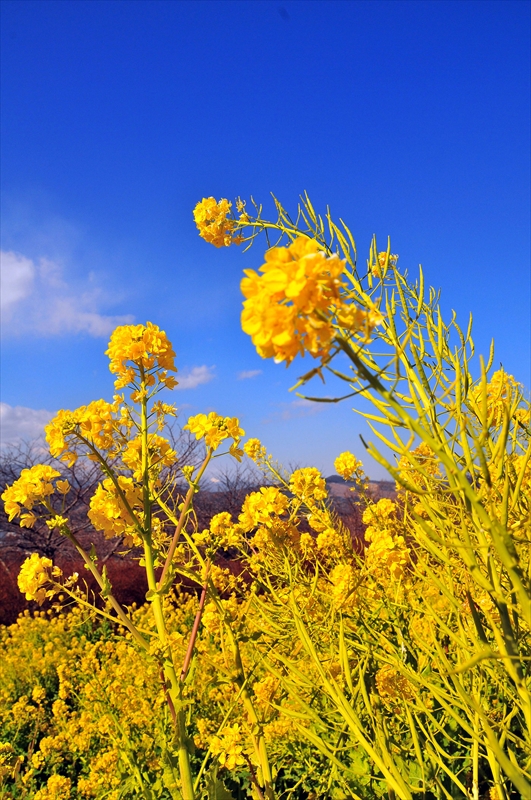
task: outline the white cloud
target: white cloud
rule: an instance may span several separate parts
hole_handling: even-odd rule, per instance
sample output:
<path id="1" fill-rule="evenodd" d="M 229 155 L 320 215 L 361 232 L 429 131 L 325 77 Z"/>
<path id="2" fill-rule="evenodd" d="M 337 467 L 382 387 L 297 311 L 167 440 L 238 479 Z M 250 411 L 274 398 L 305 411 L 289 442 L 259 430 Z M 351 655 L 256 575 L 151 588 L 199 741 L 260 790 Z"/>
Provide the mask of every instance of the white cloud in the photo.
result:
<path id="1" fill-rule="evenodd" d="M 3 311 L 23 299 L 32 291 L 32 287 L 35 275 L 35 266 L 31 260 L 19 254 L 12 251 L 1 252 L 0 268 L 0 307 Z"/>
<path id="2" fill-rule="evenodd" d="M 69 333 L 85 333 L 97 337 L 105 337 L 118 325 L 133 322 L 131 315 L 117 316 L 102 314 L 100 310 L 107 300 L 103 293 L 93 282 L 90 275 L 84 282 L 67 282 L 64 275 L 65 270 L 61 263 L 43 257 L 36 262 L 19 253 L 3 250 L 0 254 L 0 265 L 2 300 L 2 336 L 37 334 L 43 336 L 53 336 Z"/>
<path id="3" fill-rule="evenodd" d="M 263 373 L 261 369 L 257 369 L 255 370 L 245 370 L 238 373 L 237 378 L 239 380 L 252 379 Z"/>
<path id="4" fill-rule="evenodd" d="M 277 404 L 281 409 L 263 420 L 264 423 L 269 423 L 288 420 L 305 417 L 312 416 L 325 410 L 326 404 L 304 399 L 305 398 L 299 398 L 289 403 L 283 403 Z"/>
<path id="5" fill-rule="evenodd" d="M 178 383 L 176 389 L 184 390 L 189 389 L 193 389 L 202 384 L 205 384 L 211 381 L 214 377 L 214 367 L 209 367 L 205 365 L 200 366 L 196 366 L 177 375 Z"/>
<path id="6" fill-rule="evenodd" d="M 38 410 L 21 406 L 11 406 L 1 401 L 0 406 L 0 440 L 2 444 L 7 444 L 15 442 L 22 439 L 27 440 L 35 439 L 43 435 L 44 427 L 50 420 L 54 416 L 53 412 L 45 410 Z"/>

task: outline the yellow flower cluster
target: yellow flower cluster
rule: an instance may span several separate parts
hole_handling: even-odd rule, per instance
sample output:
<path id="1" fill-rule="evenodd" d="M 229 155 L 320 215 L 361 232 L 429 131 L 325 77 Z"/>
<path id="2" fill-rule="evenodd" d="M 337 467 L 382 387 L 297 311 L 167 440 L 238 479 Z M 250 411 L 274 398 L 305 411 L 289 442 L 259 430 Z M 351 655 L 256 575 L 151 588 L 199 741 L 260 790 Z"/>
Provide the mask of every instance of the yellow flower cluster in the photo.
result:
<path id="1" fill-rule="evenodd" d="M 345 480 L 354 480 L 358 483 L 362 483 L 365 478 L 363 470 L 362 462 L 356 458 L 353 454 L 348 451 L 345 451 L 336 458 L 334 462 L 334 467 L 338 475 L 339 475 Z"/>
<path id="2" fill-rule="evenodd" d="M 159 472 L 162 467 L 167 466 L 171 466 L 176 462 L 177 455 L 167 440 L 156 434 L 148 434 L 148 468 L 152 471 Z M 122 460 L 127 467 L 132 470 L 134 478 L 138 480 L 142 479 L 142 437 L 138 436 L 133 439 L 129 440 L 125 449 L 122 455 Z"/>
<path id="3" fill-rule="evenodd" d="M 32 553 L 30 557 L 25 560 L 22 565 L 17 580 L 20 591 L 25 594 L 26 600 L 32 600 L 36 601 L 41 605 L 47 597 L 53 596 L 54 590 L 50 588 L 48 590 L 44 587 L 50 582 L 52 575 L 57 576 L 61 574 L 61 570 L 57 567 L 53 567 L 51 559 L 41 556 L 37 553 Z"/>
<path id="4" fill-rule="evenodd" d="M 263 446 L 258 438 L 251 438 L 244 444 L 243 449 L 245 453 L 249 458 L 257 463 L 263 462 L 266 459 L 267 453 L 265 446 Z"/>
<path id="5" fill-rule="evenodd" d="M 250 493 L 245 499 L 239 519 L 239 523 L 244 532 L 248 532 L 261 525 L 269 526 L 280 516 L 287 510 L 289 502 L 287 497 L 280 492 L 278 488 L 273 487 L 262 487 L 259 491 Z"/>
<path id="6" fill-rule="evenodd" d="M 332 570 L 329 577 L 332 584 L 332 597 L 335 605 L 339 608 L 349 607 L 355 605 L 356 597 L 354 591 L 358 582 L 357 574 L 352 565 L 342 563 L 336 565 Z"/>
<path id="7" fill-rule="evenodd" d="M 488 424 L 490 428 L 498 428 L 503 424 L 504 416 L 508 413 L 515 396 L 521 388 L 521 385 L 516 381 L 512 375 L 509 375 L 502 370 L 497 370 L 492 376 L 486 387 L 486 400 Z M 482 406 L 483 398 L 483 388 L 480 386 L 473 391 L 472 395 L 473 399 L 479 410 Z"/>
<path id="8" fill-rule="evenodd" d="M 119 400 L 111 404 L 102 399 L 92 402 L 73 411 L 61 409 L 45 428 L 45 434 L 51 455 L 67 462 L 70 467 L 79 458 L 74 448 L 77 439 L 80 443 L 83 438 L 98 448 L 112 452 L 117 448 L 117 438 L 120 428 L 120 423 L 116 416 L 119 406 Z"/>
<path id="9" fill-rule="evenodd" d="M 220 736 L 214 736 L 211 741 L 211 751 L 213 755 L 218 757 L 220 765 L 230 771 L 235 769 L 237 765 L 242 765 L 246 763 L 241 728 L 236 722 L 233 726 L 227 725 Z"/>
<path id="10" fill-rule="evenodd" d="M 194 541 L 199 545 L 214 549 L 235 547 L 239 545 L 241 541 L 241 533 L 239 527 L 233 524 L 230 512 L 222 512 L 213 516 L 210 522 L 209 529 L 205 529 L 200 533 L 193 534 Z"/>
<path id="11" fill-rule="evenodd" d="M 206 446 L 216 450 L 224 439 L 233 438 L 235 445 L 231 447 L 231 452 L 234 456 L 237 452 L 237 445 L 244 432 L 239 426 L 239 420 L 234 417 L 223 417 L 211 411 L 208 415 L 201 413 L 190 418 L 183 429 L 188 430 L 199 440 L 204 438 Z"/>
<path id="12" fill-rule="evenodd" d="M 396 705 L 397 701 L 403 700 L 410 701 L 414 699 L 415 695 L 414 689 L 410 682 L 393 667 L 387 664 L 378 670 L 375 678 L 378 694 L 386 705 Z"/>
<path id="13" fill-rule="evenodd" d="M 307 503 L 324 500 L 328 495 L 325 481 L 317 468 L 309 467 L 295 470 L 290 478 L 290 488 L 294 495 L 300 500 Z"/>
<path id="14" fill-rule="evenodd" d="M 141 544 L 141 539 L 130 509 L 140 523 L 143 517 L 143 507 L 142 488 L 130 478 L 125 476 L 118 476 L 117 481 L 124 498 L 124 502 L 111 478 L 105 479 L 97 488 L 90 501 L 90 507 L 87 515 L 94 527 L 104 533 L 105 538 L 110 538 L 124 536 L 126 546 L 137 545 Z"/>
<path id="15" fill-rule="evenodd" d="M 117 389 L 122 388 L 135 381 L 138 376 L 138 368 L 144 371 L 147 385 L 153 385 L 155 381 L 153 371 L 158 370 L 158 382 L 171 390 L 177 383 L 176 379 L 167 372 L 177 372 L 174 362 L 175 354 L 165 332 L 149 322 L 145 325 L 127 325 L 117 327 L 112 334 L 106 354 L 110 360 L 110 371 L 118 376 L 114 384 Z"/>
<path id="16" fill-rule="evenodd" d="M 68 800 L 71 796 L 71 791 L 72 783 L 70 779 L 66 777 L 56 774 L 52 774 L 48 780 L 46 788 L 38 790 L 34 796 L 34 800 Z"/>
<path id="17" fill-rule="evenodd" d="M 232 204 L 226 199 L 221 199 L 218 203 L 213 196 L 208 198 L 204 198 L 195 207 L 193 212 L 194 220 L 199 231 L 199 235 L 208 242 L 219 248 L 224 246 L 228 246 L 234 243 L 238 244 L 242 241 L 241 237 L 234 237 L 233 233 L 236 226 L 236 220 L 228 218 Z"/>
<path id="18" fill-rule="evenodd" d="M 363 521 L 367 526 L 365 533 L 365 540 L 370 543 L 365 555 L 365 563 L 370 572 L 383 583 L 387 584 L 389 580 L 397 581 L 404 575 L 409 561 L 409 549 L 406 545 L 404 537 L 396 531 L 397 524 L 395 519 L 396 503 L 384 497 L 375 504 L 368 507 L 363 514 Z"/>
<path id="19" fill-rule="evenodd" d="M 245 277 L 240 284 L 244 298 L 242 317 L 242 329 L 251 336 L 259 354 L 265 358 L 274 357 L 278 361 L 285 361 L 289 364 L 298 355 L 307 351 L 316 357 L 326 353 L 335 333 L 327 315 L 331 306 L 340 307 L 341 276 L 346 262 L 334 254 L 329 258 L 316 241 L 305 237 L 299 237 L 288 247 L 275 247 L 265 253 L 265 264 L 260 268 L 261 276 L 253 270 L 245 270 Z"/>
<path id="20" fill-rule="evenodd" d="M 389 254 L 386 252 L 380 252 L 378 255 L 377 262 L 372 264 L 371 269 L 372 274 L 377 278 L 381 278 L 384 273 L 385 275 L 386 269 L 389 265 L 396 266 L 398 259 L 398 255 L 394 254 Z"/>
<path id="21" fill-rule="evenodd" d="M 7 487 L 1 495 L 9 521 L 19 516 L 24 508 L 31 512 L 22 514 L 20 523 L 21 527 L 31 527 L 37 519 L 32 510 L 35 505 L 41 503 L 54 492 L 53 479 L 60 476 L 60 472 L 47 465 L 36 465 L 27 469 L 23 469 L 20 476 L 12 485 Z"/>

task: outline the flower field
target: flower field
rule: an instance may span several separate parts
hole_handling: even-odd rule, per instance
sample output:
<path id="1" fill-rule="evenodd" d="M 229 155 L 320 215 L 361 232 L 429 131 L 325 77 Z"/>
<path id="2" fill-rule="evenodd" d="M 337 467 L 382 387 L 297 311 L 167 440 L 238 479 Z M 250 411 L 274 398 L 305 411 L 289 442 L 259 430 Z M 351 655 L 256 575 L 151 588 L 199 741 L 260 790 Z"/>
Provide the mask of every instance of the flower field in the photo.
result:
<path id="1" fill-rule="evenodd" d="M 9 518 L 28 528 L 40 520 L 71 542 L 99 593 L 98 604 L 79 573 L 67 574 L 51 559 L 34 552 L 21 567 L 17 584 L 26 597 L 52 608 L 23 616 L 0 632 L 0 798 L 41 800 L 94 799 L 257 800 L 413 800 L 514 800 L 531 796 L 531 521 L 530 404 L 517 379 L 475 354 L 471 327 L 443 321 L 437 292 L 399 270 L 397 255 L 372 243 L 367 261 L 360 267 L 353 235 L 344 223 L 318 215 L 305 195 L 294 222 L 277 200 L 277 219 L 265 220 L 260 207 L 206 198 L 193 211 L 200 236 L 217 247 L 254 245 L 264 235 L 268 245 L 261 268 L 244 272 L 242 326 L 262 357 L 289 364 L 299 355 L 313 359 L 296 389 L 318 376 L 340 387 L 339 397 L 308 397 L 316 402 L 363 399 L 369 452 L 396 481 L 396 499 L 373 497 L 361 462 L 349 452 L 338 453 L 334 468 L 343 479 L 354 482 L 365 529 L 364 552 L 333 509 L 323 476 L 311 466 L 286 472 L 257 438 L 245 434 L 238 419 L 211 413 L 192 416 L 185 427 L 204 449 L 202 463 L 172 470 L 179 456 L 164 433 L 177 409 L 163 399 L 177 384 L 174 347 L 156 324 L 118 326 L 107 349 L 116 396 L 58 413 L 45 430 L 50 454 L 69 468 L 84 458 L 99 466 L 101 479 L 90 500 L 88 517 L 94 529 L 126 551 L 139 552 L 148 587 L 145 606 L 122 607 L 96 549 L 83 546 L 65 510 L 70 487 L 64 472 L 47 463 L 27 468 L 1 495 Z M 218 458 L 251 461 L 263 475 L 263 486 L 248 494 L 237 514 L 215 513 L 206 529 L 198 525 L 193 503 L 208 465 Z M 220 566 L 220 556 L 238 565 L 237 571 Z"/>

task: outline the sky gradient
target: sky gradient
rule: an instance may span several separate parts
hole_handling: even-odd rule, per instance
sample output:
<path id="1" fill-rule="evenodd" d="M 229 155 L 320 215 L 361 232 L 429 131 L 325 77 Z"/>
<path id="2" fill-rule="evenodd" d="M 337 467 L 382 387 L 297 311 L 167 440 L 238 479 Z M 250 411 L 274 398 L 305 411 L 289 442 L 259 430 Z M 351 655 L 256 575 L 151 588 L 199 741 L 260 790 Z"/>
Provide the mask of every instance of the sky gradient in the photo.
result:
<path id="1" fill-rule="evenodd" d="M 166 330 L 176 349 L 181 383 L 175 398 L 182 416 L 210 410 L 240 417 L 248 436 L 258 436 L 284 464 L 315 465 L 330 475 L 334 456 L 347 448 L 364 457 L 359 435 L 365 428 L 348 403 L 331 407 L 304 404 L 287 391 L 309 364 L 309 358 L 288 368 L 261 360 L 239 325 L 241 270 L 260 267 L 265 246 L 256 244 L 246 255 L 234 247 L 219 251 L 198 238 L 191 209 L 203 196 L 257 198 L 272 214 L 271 191 L 292 211 L 305 190 L 320 211 L 327 205 L 350 225 L 363 260 L 374 232 L 383 244 L 390 234 L 393 250 L 412 276 L 421 262 L 428 283 L 442 289 L 442 307 L 465 325 L 472 310 L 477 351 L 486 352 L 494 336 L 497 363 L 530 388 L 530 63 L 530 3 L 524 0 L 482 1 L 304 2 L 136 0 L 63 2 L 2 0 L 2 96 L 2 439 L 36 435 L 53 412 L 112 395 L 112 380 L 104 354 L 110 332 L 117 323 L 152 321 Z M 367 463 L 370 475 L 384 477 L 379 467 Z"/>

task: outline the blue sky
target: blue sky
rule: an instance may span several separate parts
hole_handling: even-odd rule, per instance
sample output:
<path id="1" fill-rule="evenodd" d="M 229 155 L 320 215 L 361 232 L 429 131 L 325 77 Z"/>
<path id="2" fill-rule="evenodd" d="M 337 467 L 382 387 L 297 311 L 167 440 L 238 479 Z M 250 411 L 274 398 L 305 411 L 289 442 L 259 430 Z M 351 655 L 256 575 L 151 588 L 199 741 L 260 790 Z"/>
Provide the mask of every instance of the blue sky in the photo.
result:
<path id="1" fill-rule="evenodd" d="M 262 248 L 217 250 L 199 239 L 190 213 L 202 196 L 253 197 L 267 205 L 271 190 L 292 210 L 300 193 L 307 189 L 315 205 L 347 220 L 363 258 L 374 232 L 383 243 L 389 233 L 402 267 L 413 273 L 422 262 L 427 282 L 442 289 L 444 309 L 454 308 L 464 324 L 473 311 L 477 349 L 486 353 L 492 336 L 497 343 L 496 361 L 530 387 L 529 154 L 529 57 L 530 3 L 523 1 L 320 1 L 247 2 L 154 0 L 92 1 L 2 0 L 2 16 L 2 427 L 4 439 L 37 433 L 53 411 L 113 395 L 105 352 L 109 331 L 123 320 L 152 321 L 167 330 L 177 352 L 183 388 L 174 395 L 185 416 L 210 409 L 240 417 L 248 435 L 260 437 L 284 464 L 315 464 L 329 475 L 334 457 L 345 448 L 363 456 L 359 435 L 364 429 L 349 403 L 332 407 L 303 405 L 287 391 L 308 364 L 285 368 L 260 359 L 239 326 L 241 272 L 262 264 Z M 371 475 L 384 477 L 377 467 L 368 464 Z"/>

